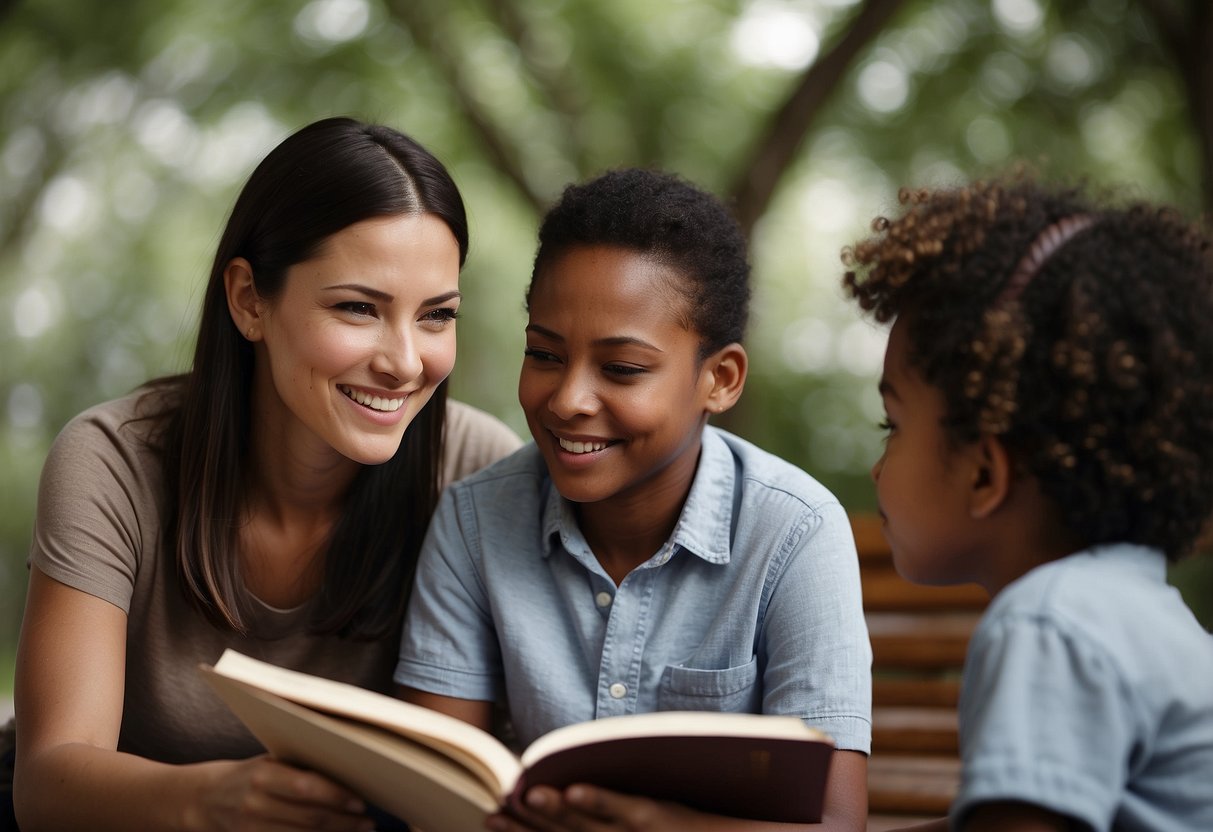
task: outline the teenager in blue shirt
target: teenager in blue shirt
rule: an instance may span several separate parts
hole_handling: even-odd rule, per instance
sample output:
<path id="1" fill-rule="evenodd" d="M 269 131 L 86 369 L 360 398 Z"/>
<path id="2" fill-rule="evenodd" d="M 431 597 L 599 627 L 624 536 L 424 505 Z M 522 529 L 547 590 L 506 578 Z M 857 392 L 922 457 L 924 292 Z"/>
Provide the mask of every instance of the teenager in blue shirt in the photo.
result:
<path id="1" fill-rule="evenodd" d="M 1142 204 L 1099 203 L 1077 190 L 1051 189 L 1020 176 L 955 189 L 903 194 L 904 211 L 850 251 L 846 287 L 880 321 L 894 319 L 880 384 L 889 423 L 887 445 L 873 472 L 887 537 L 900 573 L 927 585 L 978 582 L 994 597 L 969 646 L 960 709 L 962 783 L 948 820 L 925 827 L 943 830 L 1176 830 L 1213 830 L 1213 641 L 1166 580 L 1166 564 L 1191 549 L 1213 508 L 1213 248 L 1206 234 L 1169 211 Z"/>
<path id="2" fill-rule="evenodd" d="M 527 301 L 529 319 L 518 395 L 535 442 L 500 463 L 446 491 L 423 547 L 395 678 L 407 698 L 489 728 L 494 703 L 504 701 L 521 745 L 563 725 L 613 715 L 673 709 L 793 714 L 833 735 L 839 749 L 831 766 L 822 829 L 863 830 L 866 814 L 866 755 L 870 747 L 870 650 L 862 611 L 856 554 L 846 513 L 828 491 L 800 469 L 706 423 L 735 404 L 743 389 L 748 359 L 741 344 L 748 311 L 749 273 L 744 238 L 720 201 L 674 176 L 626 169 L 568 189 L 544 221 Z M 578 785 L 566 791 L 531 790 L 532 824 L 540 829 L 763 829 L 764 824 L 697 813 L 687 808 Z M 523 828 L 501 815 L 489 825 L 502 830 Z"/>

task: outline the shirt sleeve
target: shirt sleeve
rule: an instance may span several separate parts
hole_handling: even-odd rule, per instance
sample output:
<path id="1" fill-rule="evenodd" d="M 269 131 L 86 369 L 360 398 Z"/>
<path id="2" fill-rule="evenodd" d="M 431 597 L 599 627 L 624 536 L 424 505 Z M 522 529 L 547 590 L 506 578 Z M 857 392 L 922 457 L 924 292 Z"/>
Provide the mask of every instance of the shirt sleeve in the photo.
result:
<path id="1" fill-rule="evenodd" d="M 961 727 L 962 783 L 952 811 L 953 823 L 962 825 L 968 813 L 982 803 L 998 800 L 1022 801 L 1068 816 L 1095 830 L 1108 830 L 1128 776 L 1129 759 L 1140 722 L 1132 694 L 1112 658 L 1050 619 L 1019 613 L 988 622 L 975 633 L 967 660 L 960 716 Z"/>
<path id="2" fill-rule="evenodd" d="M 815 517 L 798 539 L 791 542 L 786 565 L 770 597 L 764 620 L 764 713 L 793 714 L 831 735 L 839 748 L 871 753 L 871 648 L 863 612 L 857 555 L 851 528 L 844 510 L 836 502 L 819 506 Z"/>
<path id="3" fill-rule="evenodd" d="M 95 413 L 85 413 L 68 423 L 52 445 L 42 469 L 29 563 L 58 582 L 105 600 L 128 612 L 144 541 L 139 509 L 149 502 L 145 473 L 141 469 L 139 452 L 131 438 L 121 436 L 122 426 L 115 427 Z"/>
<path id="4" fill-rule="evenodd" d="M 393 680 L 398 684 L 437 694 L 479 701 L 497 701 L 503 697 L 503 669 L 495 625 L 482 578 L 469 544 L 478 545 L 474 512 L 470 506 L 462 513 L 459 488 L 448 488 L 443 494 L 422 546 L 402 635 L 400 653 Z"/>

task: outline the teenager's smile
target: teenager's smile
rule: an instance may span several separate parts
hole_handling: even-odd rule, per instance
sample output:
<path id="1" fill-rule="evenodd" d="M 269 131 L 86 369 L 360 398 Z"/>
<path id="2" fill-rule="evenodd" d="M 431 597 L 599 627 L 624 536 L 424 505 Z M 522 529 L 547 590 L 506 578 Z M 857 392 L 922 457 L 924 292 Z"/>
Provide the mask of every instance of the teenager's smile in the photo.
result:
<path id="1" fill-rule="evenodd" d="M 610 441 L 591 439 L 571 439 L 557 436 L 557 441 L 562 451 L 575 455 L 584 455 L 596 453 L 604 450 L 615 443 Z"/>
<path id="2" fill-rule="evenodd" d="M 685 496 L 696 466 L 710 380 L 705 381 L 700 355 L 700 335 L 686 326 L 685 297 L 676 290 L 683 277 L 655 259 L 627 249 L 610 246 L 574 247 L 547 265 L 532 283 L 526 353 L 519 381 L 519 399 L 557 489 L 565 498 L 582 503 L 641 497 L 657 492 Z"/>

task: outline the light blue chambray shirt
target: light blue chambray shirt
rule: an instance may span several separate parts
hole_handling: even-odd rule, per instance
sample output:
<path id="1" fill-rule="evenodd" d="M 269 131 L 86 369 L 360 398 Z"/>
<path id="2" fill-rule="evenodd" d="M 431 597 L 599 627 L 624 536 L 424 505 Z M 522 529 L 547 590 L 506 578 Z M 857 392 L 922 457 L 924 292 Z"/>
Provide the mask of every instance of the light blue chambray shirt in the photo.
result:
<path id="1" fill-rule="evenodd" d="M 616 587 L 593 555 L 576 523 L 572 508 L 554 489 L 534 443 L 445 490 L 421 554 L 394 679 L 400 684 L 433 693 L 472 700 L 507 700 L 515 732 L 523 745 L 560 726 L 607 716 L 663 710 L 729 711 L 796 715 L 833 736 L 839 748 L 870 751 L 871 653 L 862 607 L 856 550 L 847 517 L 834 495 L 800 469 L 726 432 L 706 427 L 696 477 L 670 541 Z"/>
<path id="2" fill-rule="evenodd" d="M 1095 832 L 1208 832 L 1213 829 L 1213 635 L 1203 630 L 1175 588 L 1166 583 L 1166 560 L 1161 552 L 1134 544 L 1100 546 L 1041 565 L 1004 588 L 993 600 L 972 638 L 966 663 L 960 712 L 962 784 L 952 810 L 953 829 L 981 803 L 1002 800 L 1023 801 L 1071 816 Z"/>

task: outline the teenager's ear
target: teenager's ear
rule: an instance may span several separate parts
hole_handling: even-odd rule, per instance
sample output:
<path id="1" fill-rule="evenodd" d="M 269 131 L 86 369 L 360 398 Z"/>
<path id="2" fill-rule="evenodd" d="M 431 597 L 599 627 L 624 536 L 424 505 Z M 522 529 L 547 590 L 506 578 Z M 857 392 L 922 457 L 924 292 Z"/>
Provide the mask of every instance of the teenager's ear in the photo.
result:
<path id="1" fill-rule="evenodd" d="M 987 518 L 1006 502 L 1012 485 L 1013 465 L 1008 449 L 998 437 L 983 435 L 971 449 L 971 461 L 973 473 L 970 500 L 970 516 L 975 519 Z"/>
<path id="2" fill-rule="evenodd" d="M 748 370 L 748 357 L 743 347 L 738 343 L 730 343 L 704 361 L 704 369 L 709 385 L 705 407 L 711 414 L 718 414 L 729 410 L 738 400 L 743 390 Z"/>
<path id="3" fill-rule="evenodd" d="M 237 257 L 228 262 L 223 273 L 226 297 L 230 315 L 238 331 L 249 341 L 258 341 L 262 337 L 261 316 L 264 305 L 256 289 L 251 264 L 245 258 Z"/>

